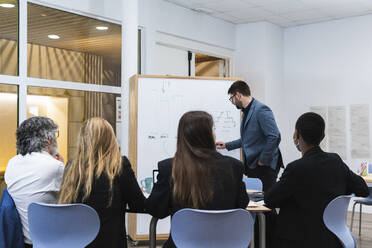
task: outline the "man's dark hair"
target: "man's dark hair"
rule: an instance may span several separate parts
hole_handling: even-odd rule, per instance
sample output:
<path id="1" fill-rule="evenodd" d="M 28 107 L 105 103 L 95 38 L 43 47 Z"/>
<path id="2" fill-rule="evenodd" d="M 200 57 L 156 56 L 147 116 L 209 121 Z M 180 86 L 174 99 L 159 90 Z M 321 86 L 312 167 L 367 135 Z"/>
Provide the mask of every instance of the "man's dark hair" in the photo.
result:
<path id="1" fill-rule="evenodd" d="M 247 83 L 241 80 L 237 80 L 239 81 L 235 81 L 230 87 L 228 91 L 228 94 L 232 94 L 233 95 L 237 93 L 238 92 L 245 96 L 250 96 L 251 94 L 250 89 Z"/>
<path id="2" fill-rule="evenodd" d="M 48 145 L 48 140 L 54 138 L 58 127 L 51 119 L 46 117 L 36 116 L 37 117 L 32 117 L 22 122 L 18 128 L 16 132 L 17 142 L 17 150 L 21 155 L 25 155 L 29 153 L 45 151 L 45 150 Z"/>
<path id="3" fill-rule="evenodd" d="M 295 127 L 299 134 L 306 143 L 310 145 L 319 145 L 320 143 L 323 139 L 324 138 L 325 124 L 324 120 L 320 115 L 313 112 L 307 112 L 300 116 L 297 121 Z"/>

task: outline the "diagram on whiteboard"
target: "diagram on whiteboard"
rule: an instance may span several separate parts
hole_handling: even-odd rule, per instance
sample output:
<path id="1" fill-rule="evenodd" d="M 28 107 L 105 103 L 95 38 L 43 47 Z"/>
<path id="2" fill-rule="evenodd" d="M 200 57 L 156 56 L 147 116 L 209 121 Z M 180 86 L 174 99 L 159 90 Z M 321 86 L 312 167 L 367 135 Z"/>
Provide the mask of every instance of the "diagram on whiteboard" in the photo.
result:
<path id="1" fill-rule="evenodd" d="M 235 120 L 233 115 L 232 115 L 230 110 L 226 110 L 228 111 L 212 111 L 210 114 L 213 116 L 215 128 L 222 132 L 229 132 L 234 129 L 238 125 Z"/>

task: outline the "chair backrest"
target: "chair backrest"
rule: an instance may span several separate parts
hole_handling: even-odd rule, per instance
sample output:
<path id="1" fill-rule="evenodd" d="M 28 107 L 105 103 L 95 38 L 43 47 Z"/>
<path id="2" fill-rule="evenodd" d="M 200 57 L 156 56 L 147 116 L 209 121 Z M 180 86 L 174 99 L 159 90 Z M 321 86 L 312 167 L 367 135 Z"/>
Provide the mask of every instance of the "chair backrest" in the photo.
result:
<path id="1" fill-rule="evenodd" d="M 187 208 L 179 211 L 174 214 L 171 221 L 171 236 L 176 246 L 180 248 L 207 248 L 212 247 L 216 248 L 229 247 L 237 248 L 242 247 L 247 248 L 251 240 L 253 232 L 253 219 L 250 213 L 243 209 L 220 210 L 216 211 L 190 209 Z"/>
<path id="2" fill-rule="evenodd" d="M 262 191 L 263 186 L 262 185 L 262 181 L 260 179 L 256 178 L 251 178 L 243 177 L 243 182 L 245 183 L 246 189 Z"/>
<path id="3" fill-rule="evenodd" d="M 94 209 L 89 206 L 82 204 L 55 204 L 33 203 L 28 206 L 28 218 L 30 234 L 33 245 L 34 248 L 48 248 L 77 247 L 77 248 L 84 247 L 93 241 L 99 232 L 100 224 L 99 216 Z"/>
<path id="4" fill-rule="evenodd" d="M 356 248 L 356 242 L 346 223 L 347 213 L 348 207 L 350 200 L 353 195 L 343 195 L 337 197 L 330 202 L 325 209 L 323 215 L 323 220 L 326 226 L 330 231 L 336 235 L 341 242 L 344 248 Z"/>

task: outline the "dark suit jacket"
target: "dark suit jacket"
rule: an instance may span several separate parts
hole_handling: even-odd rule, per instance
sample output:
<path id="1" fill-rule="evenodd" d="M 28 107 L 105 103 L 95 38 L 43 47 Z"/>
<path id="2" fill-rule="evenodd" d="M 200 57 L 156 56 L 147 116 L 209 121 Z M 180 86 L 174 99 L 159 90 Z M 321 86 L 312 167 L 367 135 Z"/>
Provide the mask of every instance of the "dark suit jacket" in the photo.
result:
<path id="1" fill-rule="evenodd" d="M 0 247 L 24 248 L 24 239 L 22 229 L 22 224 L 17 210 L 14 202 L 7 189 L 4 189 L 0 205 Z"/>
<path id="2" fill-rule="evenodd" d="M 139 187 L 130 163 L 126 157 L 122 157 L 122 173 L 115 178 L 113 188 L 114 194 L 111 206 L 108 207 L 109 199 L 110 196 L 109 183 L 107 176 L 103 174 L 97 179 L 94 180 L 91 193 L 87 200 L 81 201 L 81 193 L 78 202 L 82 202 L 94 208 L 98 213 L 100 220 L 100 229 L 98 234 L 94 241 L 86 247 L 108 247 L 117 248 L 127 247 L 125 224 L 125 215 L 126 205 L 128 204 L 130 210 L 134 212 L 144 212 L 144 207 L 145 199 Z"/>
<path id="3" fill-rule="evenodd" d="M 280 208 L 279 214 L 276 227 L 276 235 L 278 239 L 286 241 L 286 247 L 311 247 L 323 248 L 341 247 L 337 237 L 327 229 L 323 221 L 323 212 L 329 202 L 338 196 L 354 193 L 358 196 L 369 196 L 368 187 L 361 177 L 353 173 L 337 154 L 324 152 L 319 147 L 315 147 L 306 152 L 302 158 L 291 163 L 287 166 L 280 180 L 269 191 L 265 193 L 265 203 L 270 207 Z M 278 240 L 277 247 L 282 247 Z M 290 246 L 291 241 L 297 245 Z"/>
<path id="4" fill-rule="evenodd" d="M 213 187 L 214 193 L 212 201 L 203 209 L 212 210 L 219 210 L 241 208 L 246 208 L 249 201 L 245 186 L 242 181 L 243 171 L 243 165 L 239 160 L 214 152 L 215 163 L 213 165 Z M 146 202 L 146 210 L 153 216 L 160 218 L 164 218 L 185 207 L 173 202 L 173 189 L 171 180 L 172 168 L 172 159 L 166 159 L 158 163 L 158 167 L 159 173 L 157 177 L 157 181 L 154 185 L 152 192 Z M 163 247 L 175 247 L 171 238 L 166 243 Z"/>
<path id="5" fill-rule="evenodd" d="M 273 113 L 270 108 L 257 100 L 254 99 L 248 113 L 244 123 L 241 123 L 240 132 L 242 138 L 226 143 L 226 149 L 231 150 L 239 148 L 242 148 L 243 153 L 244 165 L 248 166 L 248 168 L 253 169 L 258 166 L 258 161 L 271 168 L 274 170 L 277 168 L 279 157 L 279 149 L 278 147 L 281 139 L 279 130 L 276 123 Z"/>

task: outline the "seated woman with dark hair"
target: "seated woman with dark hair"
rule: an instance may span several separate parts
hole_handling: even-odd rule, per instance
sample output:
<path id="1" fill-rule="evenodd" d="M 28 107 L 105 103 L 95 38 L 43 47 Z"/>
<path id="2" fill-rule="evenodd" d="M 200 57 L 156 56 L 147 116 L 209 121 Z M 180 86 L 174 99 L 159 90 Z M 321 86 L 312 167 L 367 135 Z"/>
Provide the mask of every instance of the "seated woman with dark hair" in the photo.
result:
<path id="1" fill-rule="evenodd" d="M 337 154 L 324 152 L 319 146 L 324 137 L 325 123 L 322 117 L 315 113 L 309 112 L 300 116 L 296 123 L 293 137 L 294 143 L 297 148 L 302 154 L 302 158 L 294 161 L 288 165 L 282 175 L 281 179 L 271 188 L 265 193 L 265 203 L 270 207 L 280 208 L 278 219 L 277 218 L 275 247 L 279 248 L 318 247 L 331 248 L 342 247 L 336 236 L 327 229 L 323 221 L 323 212 L 329 202 L 338 196 L 354 193 L 358 196 L 369 196 L 368 187 L 361 177 L 353 173 Z"/>
<path id="2" fill-rule="evenodd" d="M 208 113 L 201 111 L 192 111 L 184 114 L 180 120 L 178 128 L 177 143 L 177 149 L 174 158 L 161 161 L 158 164 L 159 173 L 157 177 L 157 181 L 149 197 L 146 202 L 146 209 L 152 215 L 159 218 L 163 218 L 170 215 L 183 208 L 188 208 L 212 210 L 219 210 L 239 208 L 246 208 L 249 201 L 245 186 L 242 181 L 243 171 L 243 165 L 239 160 L 226 156 L 222 155 L 216 151 L 215 142 L 215 136 L 213 130 L 213 119 Z M 163 247 L 176 247 L 170 237 Z"/>
<path id="3" fill-rule="evenodd" d="M 128 204 L 130 210 L 136 212 L 143 212 L 145 199 L 139 187 L 135 176 L 129 161 L 125 156 L 121 157 L 115 134 L 111 125 L 104 119 L 95 117 L 85 121 L 79 132 L 76 157 L 67 165 L 64 174 L 59 199 L 59 203 L 82 203 L 92 206 L 97 212 L 100 219 L 100 229 L 98 234 L 94 241 L 86 247 L 108 247 L 112 248 L 119 247 L 127 247 L 125 225 L 125 215 L 126 205 Z"/>

